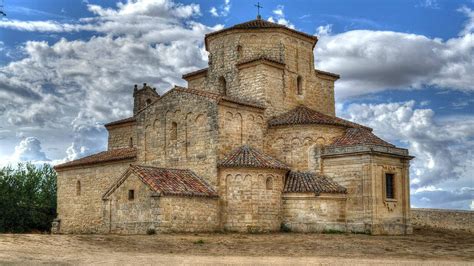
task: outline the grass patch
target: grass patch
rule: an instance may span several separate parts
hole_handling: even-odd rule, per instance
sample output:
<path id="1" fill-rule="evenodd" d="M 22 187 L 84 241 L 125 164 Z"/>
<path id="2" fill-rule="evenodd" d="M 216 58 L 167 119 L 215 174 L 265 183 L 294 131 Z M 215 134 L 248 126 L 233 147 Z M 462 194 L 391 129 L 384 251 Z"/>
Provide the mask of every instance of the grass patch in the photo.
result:
<path id="1" fill-rule="evenodd" d="M 203 239 L 199 239 L 199 240 L 193 242 L 194 244 L 201 245 L 205 243 Z"/>

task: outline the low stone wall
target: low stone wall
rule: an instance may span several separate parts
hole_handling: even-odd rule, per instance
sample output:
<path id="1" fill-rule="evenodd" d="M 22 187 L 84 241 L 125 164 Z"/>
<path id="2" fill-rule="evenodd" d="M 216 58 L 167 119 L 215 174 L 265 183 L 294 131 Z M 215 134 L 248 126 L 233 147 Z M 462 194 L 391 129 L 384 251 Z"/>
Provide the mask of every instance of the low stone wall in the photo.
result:
<path id="1" fill-rule="evenodd" d="M 411 209 L 411 222 L 413 226 L 423 226 L 437 228 L 448 229 L 461 230 L 470 232 L 474 232 L 474 211 L 449 210 L 439 209 L 420 209 Z"/>

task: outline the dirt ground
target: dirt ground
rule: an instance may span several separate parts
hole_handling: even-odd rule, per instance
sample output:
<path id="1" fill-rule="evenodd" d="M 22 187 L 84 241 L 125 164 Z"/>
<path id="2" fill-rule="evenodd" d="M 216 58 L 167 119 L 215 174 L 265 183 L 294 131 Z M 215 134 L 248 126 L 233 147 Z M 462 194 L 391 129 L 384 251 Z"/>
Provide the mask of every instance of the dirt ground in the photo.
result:
<path id="1" fill-rule="evenodd" d="M 52 235 L 30 234 L 0 234 L 0 264 L 115 264 L 146 264 L 194 264 L 206 265 L 213 264 L 240 265 L 245 264 L 299 265 L 314 264 L 341 264 L 345 265 L 368 264 L 456 264 L 474 265 L 474 234 L 466 232 L 423 229 L 416 229 L 412 236 L 374 236 L 355 234 L 302 234 L 288 233 L 266 234 L 169 234 L 148 236 L 144 235 L 123 236 L 117 235 Z"/>

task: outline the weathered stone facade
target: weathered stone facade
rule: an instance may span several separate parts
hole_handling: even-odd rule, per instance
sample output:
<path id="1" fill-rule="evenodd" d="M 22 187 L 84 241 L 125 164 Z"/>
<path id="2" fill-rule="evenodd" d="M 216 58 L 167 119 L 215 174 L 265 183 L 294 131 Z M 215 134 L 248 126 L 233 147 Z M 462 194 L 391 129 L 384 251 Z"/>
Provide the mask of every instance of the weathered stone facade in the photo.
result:
<path id="1" fill-rule="evenodd" d="M 313 51 L 318 38 L 272 23 L 258 19 L 206 35 L 205 42 L 209 57 L 209 67 L 182 76 L 188 83 L 188 88 L 175 87 L 161 96 L 152 88 L 145 84 L 140 89 L 136 86 L 133 90 L 134 102 L 133 117 L 105 124 L 109 134 L 108 151 L 56 166 L 58 173 L 58 218 L 54 228 L 61 233 L 105 233 L 142 234 L 152 230 L 156 232 L 192 232 L 215 231 L 260 232 L 276 231 L 282 229 L 303 232 L 317 232 L 328 230 L 363 232 L 375 234 L 406 234 L 411 232 L 409 206 L 408 166 L 411 158 L 406 150 L 398 148 L 374 136 L 372 129 L 335 117 L 334 84 L 339 75 L 315 69 Z"/>

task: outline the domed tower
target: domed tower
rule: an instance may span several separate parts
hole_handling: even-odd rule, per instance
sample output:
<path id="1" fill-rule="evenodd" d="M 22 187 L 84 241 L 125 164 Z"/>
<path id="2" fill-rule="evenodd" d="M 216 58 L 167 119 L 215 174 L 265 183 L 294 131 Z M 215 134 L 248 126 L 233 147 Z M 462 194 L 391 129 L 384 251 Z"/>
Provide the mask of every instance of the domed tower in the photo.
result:
<path id="1" fill-rule="evenodd" d="M 188 82 L 190 88 L 197 88 L 221 94 L 229 97 L 241 99 L 261 104 L 266 106 L 266 118 L 283 113 L 301 104 L 329 115 L 335 116 L 334 103 L 334 83 L 339 77 L 338 75 L 314 69 L 314 59 L 313 50 L 318 40 L 316 36 L 311 35 L 291 29 L 283 25 L 270 22 L 257 18 L 257 19 L 240 24 L 218 31 L 207 34 L 205 38 L 206 49 L 209 53 L 209 67 L 183 76 Z"/>

